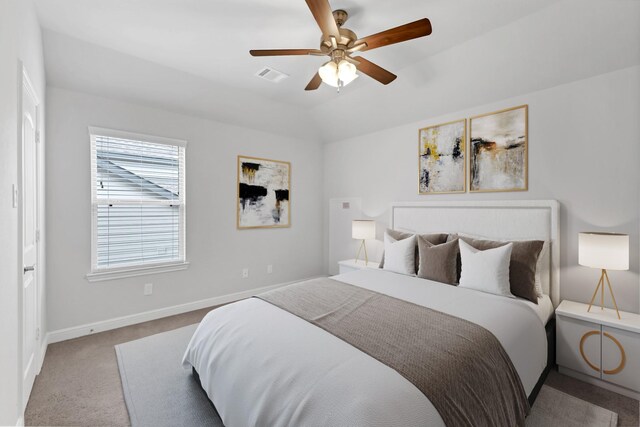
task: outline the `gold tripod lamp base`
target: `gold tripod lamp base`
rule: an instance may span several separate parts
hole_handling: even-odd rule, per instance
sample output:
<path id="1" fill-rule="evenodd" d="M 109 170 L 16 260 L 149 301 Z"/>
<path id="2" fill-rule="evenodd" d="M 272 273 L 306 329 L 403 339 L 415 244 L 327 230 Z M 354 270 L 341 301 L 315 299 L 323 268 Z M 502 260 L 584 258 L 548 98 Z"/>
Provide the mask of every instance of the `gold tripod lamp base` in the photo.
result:
<path id="1" fill-rule="evenodd" d="M 368 263 L 368 259 L 367 250 L 365 242 L 366 239 L 375 239 L 375 220 L 352 220 L 352 238 L 357 240 L 361 240 L 361 244 L 357 252 L 356 257 L 355 263 L 357 263 L 359 257 L 362 250 L 364 250 L 365 262 L 365 267 Z"/>
<path id="2" fill-rule="evenodd" d="M 601 269 L 602 273 L 599 281 L 595 291 L 591 300 L 587 311 L 589 312 L 597 295 L 599 289 L 601 292 L 601 310 L 605 309 L 604 308 L 604 282 L 606 278 L 606 280 L 611 296 L 617 315 L 618 319 L 622 319 L 621 318 L 615 298 L 609 279 L 606 269 Z"/>
<path id="3" fill-rule="evenodd" d="M 356 256 L 355 263 L 357 263 L 361 252 L 364 249 L 365 265 L 368 265 L 368 258 L 366 246 L 365 241 L 363 238 L 360 246 L 357 252 Z"/>

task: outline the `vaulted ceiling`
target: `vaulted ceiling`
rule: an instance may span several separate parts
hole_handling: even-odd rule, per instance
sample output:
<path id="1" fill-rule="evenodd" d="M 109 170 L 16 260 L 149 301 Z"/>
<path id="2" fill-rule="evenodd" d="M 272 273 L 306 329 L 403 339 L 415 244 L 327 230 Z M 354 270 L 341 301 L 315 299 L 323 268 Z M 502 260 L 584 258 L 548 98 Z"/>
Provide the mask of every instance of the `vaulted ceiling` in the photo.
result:
<path id="1" fill-rule="evenodd" d="M 401 109 L 404 102 L 418 108 L 411 95 L 433 87 L 446 73 L 467 69 L 456 78 L 465 86 L 465 75 L 473 76 L 473 67 L 491 67 L 492 63 L 470 63 L 464 60 L 474 58 L 500 62 L 501 55 L 512 55 L 519 48 L 503 38 L 514 39 L 521 43 L 520 52 L 533 52 L 529 59 L 538 61 L 549 55 L 560 60 L 568 55 L 591 55 L 593 60 L 576 59 L 580 66 L 595 67 L 593 73 L 640 63 L 640 49 L 632 38 L 639 35 L 638 24 L 639 2 L 635 0 L 371 0 L 333 0 L 331 6 L 348 10 L 350 17 L 345 26 L 363 36 L 425 17 L 431 20 L 434 32 L 431 36 L 367 52 L 363 56 L 399 75 L 396 81 L 385 87 L 364 75 L 337 94 L 334 88 L 324 85 L 316 92 L 304 92 L 304 86 L 326 58 L 314 56 L 258 58 L 248 56 L 249 49 L 280 48 L 317 48 L 320 32 L 304 0 L 36 0 L 39 18 L 44 29 L 45 53 L 48 81 L 51 85 L 103 95 L 242 125 L 314 139 L 331 140 L 372 130 L 365 117 L 377 111 L 376 104 L 388 99 L 404 113 L 390 120 L 382 120 L 379 125 L 390 126 L 402 120 L 416 120 L 416 114 Z M 539 64 L 527 64 L 526 82 L 517 82 L 524 88 L 535 90 L 543 82 L 546 86 L 563 83 L 545 74 L 545 65 L 538 71 Z M 257 78 L 254 73 L 267 65 L 291 76 L 280 83 L 273 83 Z M 345 129 L 327 129 L 327 122 L 348 111 L 361 114 Z M 559 71 L 560 76 L 573 71 L 568 60 L 549 64 L 555 67 L 570 67 Z M 513 57 L 515 70 L 528 60 L 527 54 Z M 474 42 L 483 38 L 490 42 L 497 36 L 495 49 Z M 607 52 L 607 46 L 616 50 L 627 48 L 626 58 Z M 447 93 L 453 98 L 464 100 L 459 93 Z M 606 34 L 601 44 L 594 35 Z M 450 101 L 444 101 L 448 108 L 456 108 Z M 458 57 L 449 56 L 458 49 Z M 604 61 L 611 66 L 598 67 Z M 456 90 L 444 84 L 447 91 Z M 470 79 L 475 85 L 483 82 Z"/>

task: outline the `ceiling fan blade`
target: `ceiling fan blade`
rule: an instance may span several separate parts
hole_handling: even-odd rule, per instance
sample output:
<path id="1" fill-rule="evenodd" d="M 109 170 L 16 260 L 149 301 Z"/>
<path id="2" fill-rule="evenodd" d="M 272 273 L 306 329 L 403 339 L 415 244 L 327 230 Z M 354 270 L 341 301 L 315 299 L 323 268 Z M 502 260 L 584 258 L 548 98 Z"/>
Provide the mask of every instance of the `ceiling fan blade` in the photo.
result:
<path id="1" fill-rule="evenodd" d="M 381 67 L 361 57 L 357 57 L 358 62 L 357 69 L 361 72 L 369 76 L 383 84 L 386 85 L 390 83 L 395 80 L 397 76 Z"/>
<path id="2" fill-rule="evenodd" d="M 326 37 L 334 36 L 337 40 L 340 40 L 340 34 L 332 12 L 331 6 L 327 0 L 306 0 L 306 2 L 320 28 L 325 38 Z"/>
<path id="3" fill-rule="evenodd" d="M 361 51 L 365 51 L 389 45 L 406 41 L 425 36 L 430 35 L 432 31 L 431 23 L 426 17 L 417 21 L 397 27 L 372 35 L 363 38 L 356 41 L 353 45 L 358 45 L 364 42 L 367 45 L 359 50 Z"/>
<path id="4" fill-rule="evenodd" d="M 269 50 L 250 50 L 250 55 L 255 57 L 256 56 L 275 56 L 298 55 L 325 55 L 322 51 L 315 49 L 273 49 Z"/>
<path id="5" fill-rule="evenodd" d="M 305 88 L 306 91 L 309 91 L 318 89 L 318 88 L 322 82 L 322 80 L 318 72 L 316 72 L 316 73 L 308 84 Z"/>

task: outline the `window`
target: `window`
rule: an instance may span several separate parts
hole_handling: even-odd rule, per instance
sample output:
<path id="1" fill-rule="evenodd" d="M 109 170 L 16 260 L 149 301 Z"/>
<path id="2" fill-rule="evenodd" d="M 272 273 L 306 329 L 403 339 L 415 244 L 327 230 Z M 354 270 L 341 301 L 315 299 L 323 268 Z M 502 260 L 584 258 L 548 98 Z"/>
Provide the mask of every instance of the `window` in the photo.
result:
<path id="1" fill-rule="evenodd" d="M 96 128 L 90 128 L 91 150 L 92 226 L 92 272 L 87 276 L 92 281 L 167 270 L 175 270 L 177 265 L 185 263 L 185 141 L 181 141 Z"/>

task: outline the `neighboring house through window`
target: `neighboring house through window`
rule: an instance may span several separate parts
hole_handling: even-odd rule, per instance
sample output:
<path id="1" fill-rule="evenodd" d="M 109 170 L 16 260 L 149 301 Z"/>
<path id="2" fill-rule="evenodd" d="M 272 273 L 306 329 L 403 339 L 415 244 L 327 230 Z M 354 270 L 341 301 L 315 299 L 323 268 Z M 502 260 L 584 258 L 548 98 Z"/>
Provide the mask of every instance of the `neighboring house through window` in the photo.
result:
<path id="1" fill-rule="evenodd" d="M 109 278 L 109 272 L 136 274 L 147 271 L 154 272 L 163 268 L 176 269 L 176 265 L 185 264 L 185 141 L 91 127 L 90 131 L 91 149 L 92 225 L 92 271 L 88 278 Z"/>

